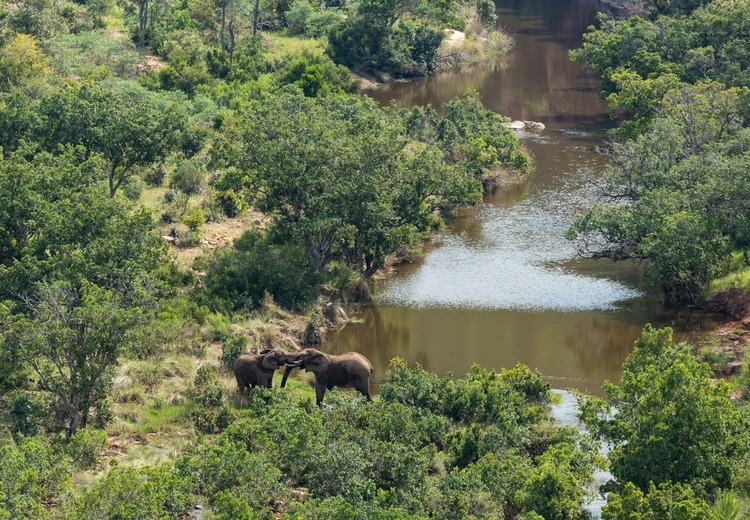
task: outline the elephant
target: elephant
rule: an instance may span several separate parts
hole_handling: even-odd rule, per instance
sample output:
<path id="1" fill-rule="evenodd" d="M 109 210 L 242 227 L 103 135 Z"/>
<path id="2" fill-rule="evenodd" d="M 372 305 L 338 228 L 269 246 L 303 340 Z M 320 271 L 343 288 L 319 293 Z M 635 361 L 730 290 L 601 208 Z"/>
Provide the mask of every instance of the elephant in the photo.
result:
<path id="1" fill-rule="evenodd" d="M 296 353 L 291 353 L 286 363 L 287 367 L 282 380 L 281 389 L 285 386 L 289 373 L 296 367 L 315 373 L 316 405 L 321 406 L 326 389 L 331 389 L 335 387 L 353 387 L 365 396 L 368 401 L 372 401 L 369 388 L 369 381 L 373 368 L 368 359 L 356 352 L 349 352 L 338 355 L 326 354 L 313 348 L 308 348 Z"/>
<path id="2" fill-rule="evenodd" d="M 273 375 L 278 368 L 286 363 L 287 360 L 294 355 L 280 349 L 266 349 L 257 354 L 249 353 L 245 353 L 238 357 L 233 366 L 233 371 L 237 381 L 239 393 L 243 393 L 248 386 L 251 389 L 257 386 L 271 388 Z"/>

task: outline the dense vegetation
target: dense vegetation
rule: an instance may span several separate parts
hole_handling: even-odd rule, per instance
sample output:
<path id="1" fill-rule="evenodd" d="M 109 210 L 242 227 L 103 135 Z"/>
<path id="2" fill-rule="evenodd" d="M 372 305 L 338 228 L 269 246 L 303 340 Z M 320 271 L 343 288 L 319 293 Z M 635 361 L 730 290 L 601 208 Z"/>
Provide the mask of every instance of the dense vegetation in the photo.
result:
<path id="1" fill-rule="evenodd" d="M 396 359 L 374 404 L 335 390 L 319 410 L 309 387 L 296 380 L 285 390 L 255 389 L 247 399 L 238 396 L 227 367 L 245 351 L 319 341 L 318 328 L 344 303 L 367 299 L 368 280 L 392 254 L 403 254 L 461 205 L 476 203 L 498 175 L 523 175 L 531 164 L 502 117 L 485 109 L 474 92 L 445 103 L 442 115 L 432 108 L 382 109 L 356 92 L 349 69 L 411 77 L 439 66 L 437 50 L 448 27 L 492 39 L 495 16 L 491 1 L 240 2 L 225 0 L 32 2 L 2 3 L 0 18 L 0 518 L 181 518 L 198 504 L 213 518 L 466 518 L 585 519 L 582 507 L 594 467 L 605 464 L 590 436 L 553 424 L 546 408 L 552 396 L 539 374 L 521 366 L 497 374 L 475 366 L 464 379 L 440 377 Z M 594 254 L 649 259 L 651 272 L 672 294 L 693 296 L 747 250 L 747 116 L 746 1 L 721 3 L 652 5 L 671 17 L 607 23 L 589 36 L 578 57 L 602 71 L 613 108 L 632 111 L 634 122 L 623 127 L 608 188 L 613 200 L 630 201 L 593 209 L 574 225 L 577 235 L 607 240 Z M 627 362 L 622 387 L 607 386 L 605 399 L 583 405 L 594 435 L 614 443 L 611 459 L 615 476 L 607 518 L 725 518 L 749 492 L 746 412 L 730 400 L 727 385 L 711 383 L 709 370 L 665 332 L 647 329 Z M 176 262 L 174 250 L 200 245 L 204 227 L 229 220 L 243 223 L 243 234 L 192 261 Z M 663 34 L 679 37 L 679 49 L 664 46 Z"/>
<path id="2" fill-rule="evenodd" d="M 662 286 L 670 302 L 695 302 L 712 280 L 737 268 L 737 261 L 748 265 L 749 231 L 748 180 L 748 124 L 750 112 L 750 31 L 750 3 L 744 0 L 715 0 L 711 2 L 652 3 L 656 13 L 649 19 L 634 17 L 620 21 L 604 18 L 600 27 L 585 34 L 583 48 L 572 52 L 573 58 L 602 73 L 601 89 L 613 114 L 631 116 L 613 132 L 616 142 L 612 154 L 615 165 L 602 182 L 603 201 L 579 216 L 568 233 L 579 240 L 582 253 L 618 259 L 631 258 L 647 261 L 647 273 Z"/>

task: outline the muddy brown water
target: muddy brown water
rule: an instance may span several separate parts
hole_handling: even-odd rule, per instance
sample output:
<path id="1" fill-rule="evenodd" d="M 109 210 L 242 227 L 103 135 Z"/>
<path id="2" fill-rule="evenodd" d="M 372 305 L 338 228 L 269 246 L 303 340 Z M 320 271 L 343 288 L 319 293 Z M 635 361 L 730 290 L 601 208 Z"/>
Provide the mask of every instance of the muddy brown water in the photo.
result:
<path id="1" fill-rule="evenodd" d="M 506 57 L 407 83 L 394 84 L 369 94 L 380 103 L 407 107 L 430 104 L 439 109 L 444 102 L 472 88 L 479 91 L 486 106 L 513 119 L 544 122 L 547 129 L 539 133 L 518 133 L 523 145 L 533 157 L 536 166 L 525 184 L 486 198 L 482 205 L 467 209 L 436 240 L 422 260 L 399 267 L 397 273 L 378 283 L 378 304 L 361 313 L 360 320 L 329 336 L 324 349 L 331 352 L 358 351 L 369 357 L 375 368 L 375 386 L 384 381 L 390 358 L 398 356 L 440 374 L 464 375 L 474 362 L 493 369 L 510 368 L 519 362 L 541 371 L 553 386 L 598 393 L 604 380 L 619 381 L 622 365 L 645 323 L 676 328 L 681 337 L 690 337 L 714 326 L 709 317 L 686 312 L 676 313 L 662 309 L 659 294 L 649 287 L 636 264 L 575 259 L 575 247 L 562 236 L 576 213 L 596 199 L 594 184 L 608 164 L 602 152 L 611 121 L 597 92 L 598 78 L 568 60 L 568 50 L 579 45 L 585 29 L 606 6 L 595 0 L 497 0 L 498 24 L 515 38 L 515 46 Z"/>

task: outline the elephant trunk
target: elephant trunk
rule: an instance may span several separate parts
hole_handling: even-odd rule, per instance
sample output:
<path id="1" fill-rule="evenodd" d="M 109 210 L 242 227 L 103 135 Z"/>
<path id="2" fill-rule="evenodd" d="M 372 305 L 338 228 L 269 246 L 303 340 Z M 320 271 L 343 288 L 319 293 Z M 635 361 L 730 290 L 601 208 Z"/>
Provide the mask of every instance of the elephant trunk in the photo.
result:
<path id="1" fill-rule="evenodd" d="M 286 367 L 284 373 L 280 387 L 283 388 L 285 387 L 287 379 L 292 370 L 297 367 L 301 365 L 301 361 L 297 361 L 299 362 L 291 363 L 286 363 Z"/>

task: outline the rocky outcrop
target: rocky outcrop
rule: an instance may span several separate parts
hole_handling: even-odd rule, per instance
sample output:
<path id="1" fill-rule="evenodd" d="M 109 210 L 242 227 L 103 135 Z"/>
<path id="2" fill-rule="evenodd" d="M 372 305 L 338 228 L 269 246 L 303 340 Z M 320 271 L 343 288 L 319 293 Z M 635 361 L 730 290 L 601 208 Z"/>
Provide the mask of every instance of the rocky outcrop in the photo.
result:
<path id="1" fill-rule="evenodd" d="M 516 120 L 504 124 L 506 127 L 515 130 L 543 131 L 546 128 L 544 124 L 540 122 L 532 121 L 525 121 Z"/>

